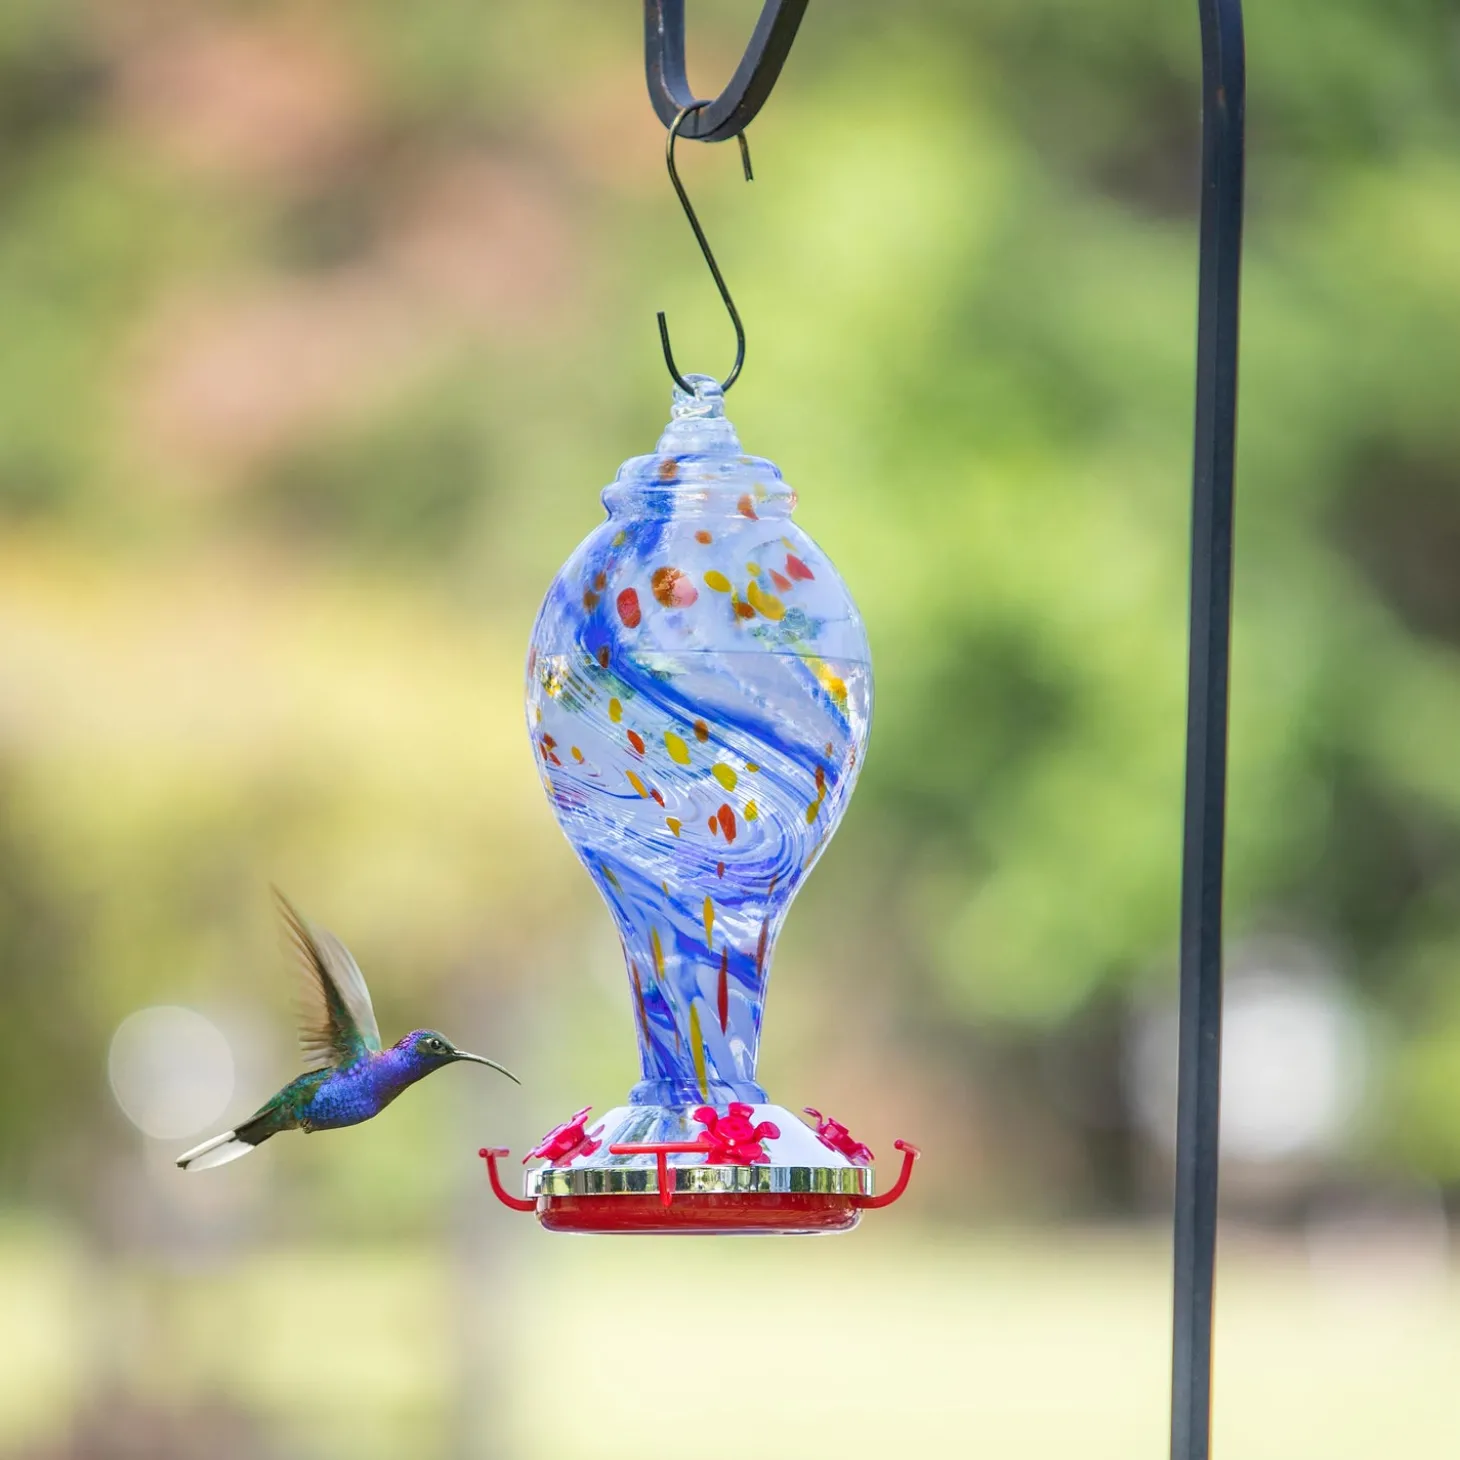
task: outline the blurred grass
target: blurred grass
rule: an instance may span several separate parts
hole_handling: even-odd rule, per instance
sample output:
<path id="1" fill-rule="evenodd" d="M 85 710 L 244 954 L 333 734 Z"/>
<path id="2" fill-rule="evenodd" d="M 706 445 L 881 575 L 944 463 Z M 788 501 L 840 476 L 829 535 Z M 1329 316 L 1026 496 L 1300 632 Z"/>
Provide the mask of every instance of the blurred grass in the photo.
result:
<path id="1" fill-rule="evenodd" d="M 112 1298 L 154 1329 L 153 1370 L 131 1376 L 140 1392 L 166 1407 L 227 1400 L 245 1406 L 298 1454 L 321 1457 L 451 1454 L 452 1418 L 463 1404 L 514 1454 L 558 1460 L 609 1460 L 679 1449 L 712 1460 L 960 1451 L 1043 1460 L 1126 1460 L 1164 1448 L 1168 1351 L 1168 1252 L 1158 1232 L 971 1235 L 950 1229 L 878 1230 L 870 1224 L 852 1238 L 815 1241 L 556 1241 L 535 1231 L 514 1235 L 494 1285 L 454 1274 L 437 1250 L 390 1248 L 277 1251 L 212 1270 L 112 1274 Z M 1251 1460 L 1370 1460 L 1379 1455 L 1441 1455 L 1453 1437 L 1451 1381 L 1460 1357 L 1460 1296 L 1451 1277 L 1370 1258 L 1347 1274 L 1313 1268 L 1302 1245 L 1237 1236 L 1225 1245 L 1218 1306 L 1217 1451 Z M 0 1384 L 0 1453 L 61 1414 L 79 1387 L 80 1338 L 98 1294 L 82 1285 L 74 1256 L 14 1235 L 0 1245 L 1 1349 L 11 1356 Z M 463 1372 L 455 1352 L 461 1308 L 470 1306 L 491 1335 L 492 1374 Z"/>

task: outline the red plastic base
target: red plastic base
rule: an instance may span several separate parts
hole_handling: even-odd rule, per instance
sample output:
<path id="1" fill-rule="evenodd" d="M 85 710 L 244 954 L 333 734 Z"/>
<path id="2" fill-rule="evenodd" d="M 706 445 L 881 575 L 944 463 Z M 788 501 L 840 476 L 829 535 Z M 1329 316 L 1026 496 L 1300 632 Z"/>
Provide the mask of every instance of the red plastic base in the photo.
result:
<path id="1" fill-rule="evenodd" d="M 541 1225 L 550 1231 L 589 1233 L 802 1234 L 850 1230 L 861 1214 L 853 1196 L 797 1193 L 754 1194 L 708 1193 L 676 1194 L 671 1205 L 665 1205 L 656 1192 L 642 1195 L 566 1196 L 541 1198 L 536 1211 Z"/>

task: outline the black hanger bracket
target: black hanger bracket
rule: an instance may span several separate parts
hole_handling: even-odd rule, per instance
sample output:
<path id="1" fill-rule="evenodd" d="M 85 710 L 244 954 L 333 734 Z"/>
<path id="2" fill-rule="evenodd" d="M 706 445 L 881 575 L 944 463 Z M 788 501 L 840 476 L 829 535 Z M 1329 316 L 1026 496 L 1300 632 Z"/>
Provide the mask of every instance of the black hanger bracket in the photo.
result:
<path id="1" fill-rule="evenodd" d="M 684 0 L 644 0 L 646 76 L 651 101 L 660 120 L 668 127 L 689 108 L 695 108 L 683 121 L 679 136 L 705 142 L 723 142 L 742 133 L 770 96 L 795 37 L 809 0 L 766 0 L 748 46 L 730 82 L 715 100 L 701 102 L 689 87 L 685 63 Z"/>

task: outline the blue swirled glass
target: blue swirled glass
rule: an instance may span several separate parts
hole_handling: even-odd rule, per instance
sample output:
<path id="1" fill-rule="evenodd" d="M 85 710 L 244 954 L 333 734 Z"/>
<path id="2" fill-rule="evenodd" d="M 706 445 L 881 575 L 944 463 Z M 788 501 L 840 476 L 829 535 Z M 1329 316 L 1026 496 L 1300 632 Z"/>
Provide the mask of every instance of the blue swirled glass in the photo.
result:
<path id="1" fill-rule="evenodd" d="M 527 669 L 527 716 L 542 781 L 561 825 L 603 896 L 621 933 L 643 1071 L 630 1103 L 661 1106 L 767 1100 L 755 1073 L 771 955 L 788 906 L 842 817 L 866 750 L 873 684 L 865 631 L 856 607 L 830 561 L 791 518 L 796 496 L 771 462 L 743 454 L 715 381 L 693 376 L 694 396 L 676 390 L 671 421 L 653 454 L 628 460 L 602 495 L 608 518 L 577 547 L 548 590 L 533 631 Z"/>

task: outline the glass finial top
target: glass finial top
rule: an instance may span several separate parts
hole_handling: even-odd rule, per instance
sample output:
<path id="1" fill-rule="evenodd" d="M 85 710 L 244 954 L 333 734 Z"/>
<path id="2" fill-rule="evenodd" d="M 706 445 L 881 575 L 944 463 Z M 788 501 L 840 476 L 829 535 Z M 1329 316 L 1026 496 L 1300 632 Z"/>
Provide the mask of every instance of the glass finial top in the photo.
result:
<path id="1" fill-rule="evenodd" d="M 691 419 L 722 419 L 724 415 L 724 395 L 720 384 L 712 377 L 691 374 L 685 378 L 695 387 L 692 396 L 676 385 L 673 391 L 672 417 L 676 420 Z"/>
<path id="2" fill-rule="evenodd" d="M 691 375 L 685 378 L 695 387 L 693 395 L 676 386 L 673 392 L 671 418 L 656 447 L 659 456 L 739 457 L 742 449 L 733 425 L 725 416 L 723 390 L 714 378 L 702 375 Z"/>

